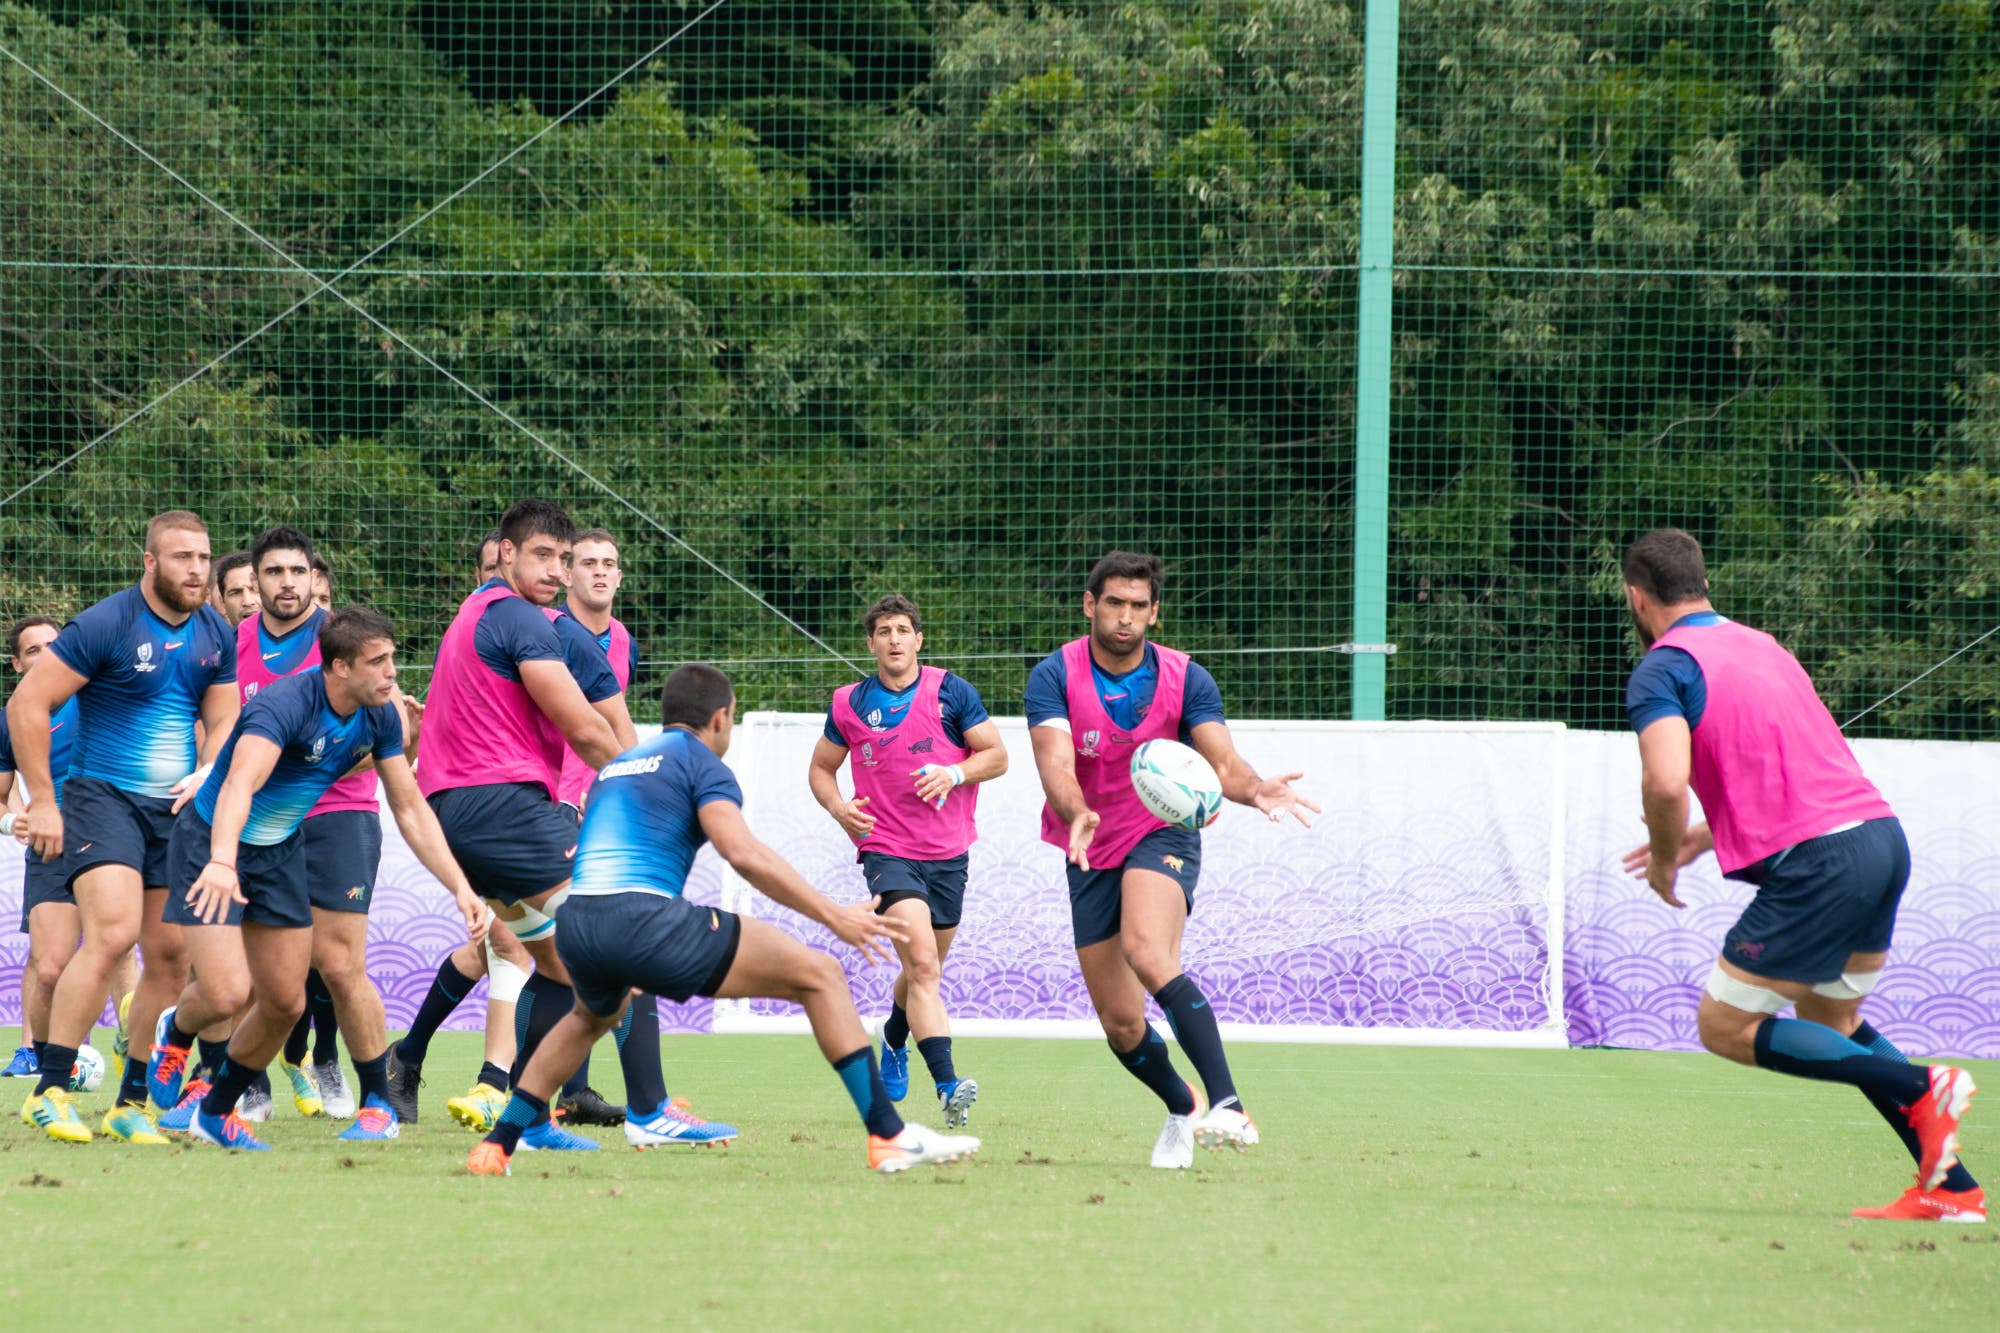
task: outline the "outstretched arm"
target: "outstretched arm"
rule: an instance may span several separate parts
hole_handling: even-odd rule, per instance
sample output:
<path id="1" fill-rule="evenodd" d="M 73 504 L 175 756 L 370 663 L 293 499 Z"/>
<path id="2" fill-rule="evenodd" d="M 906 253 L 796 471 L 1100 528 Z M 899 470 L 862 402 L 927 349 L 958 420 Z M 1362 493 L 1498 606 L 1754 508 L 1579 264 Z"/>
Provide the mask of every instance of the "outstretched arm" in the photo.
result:
<path id="1" fill-rule="evenodd" d="M 1225 723 L 1210 721 L 1197 724 L 1191 730 L 1193 746 L 1216 771 L 1225 797 L 1234 802 L 1255 807 L 1276 823 L 1287 811 L 1303 825 L 1310 826 L 1311 822 L 1305 812 L 1320 813 L 1320 807 L 1291 788 L 1291 782 L 1304 776 L 1301 771 L 1270 778 L 1261 778 L 1235 748 Z"/>
<path id="2" fill-rule="evenodd" d="M 428 804 L 423 800 L 406 756 L 397 755 L 378 760 L 377 766 L 392 813 L 405 840 L 421 863 L 451 892 L 467 928 L 469 940 L 476 945 L 483 941 L 487 926 L 487 909 L 452 855 L 441 828 Z"/>
<path id="3" fill-rule="evenodd" d="M 827 927 L 838 939 L 860 950 L 870 963 L 893 961 L 877 940 L 884 938 L 899 942 L 907 939 L 907 930 L 900 921 L 874 913 L 875 899 L 866 904 L 838 905 L 810 886 L 784 859 L 754 836 L 744 821 L 740 807 L 727 800 L 713 800 L 701 806 L 699 814 L 702 829 L 720 856 L 757 890 L 778 903 Z"/>

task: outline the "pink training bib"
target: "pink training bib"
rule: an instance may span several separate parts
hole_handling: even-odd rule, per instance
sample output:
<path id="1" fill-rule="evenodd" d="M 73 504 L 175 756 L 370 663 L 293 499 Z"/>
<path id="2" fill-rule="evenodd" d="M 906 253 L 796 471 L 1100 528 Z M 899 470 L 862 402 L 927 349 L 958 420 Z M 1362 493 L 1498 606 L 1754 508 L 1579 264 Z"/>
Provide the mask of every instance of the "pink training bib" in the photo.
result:
<path id="1" fill-rule="evenodd" d="M 558 728 L 541 712 L 522 683 L 497 674 L 478 657 L 475 642 L 478 620 L 490 604 L 519 594 L 502 584 L 480 589 L 463 603 L 440 643 L 428 696 L 417 777 L 424 796 L 462 787 L 521 782 L 538 784 L 553 798 L 566 744 Z"/>
<path id="2" fill-rule="evenodd" d="M 1139 800 L 1130 780 L 1131 755 L 1140 743 L 1156 738 L 1177 738 L 1181 724 L 1189 655 L 1154 644 L 1159 675 L 1151 707 L 1138 727 L 1128 732 L 1115 725 L 1098 697 L 1087 638 L 1069 642 L 1062 651 L 1076 774 L 1086 806 L 1102 818 L 1087 855 L 1093 869 L 1119 867 L 1135 845 L 1150 832 L 1170 826 L 1153 815 Z M 1069 843 L 1069 826 L 1045 803 L 1042 819 L 1042 840 L 1066 850 Z"/>
<path id="3" fill-rule="evenodd" d="M 941 688 L 947 672 L 938 667 L 920 667 L 917 689 L 903 721 L 891 729 L 872 729 L 854 710 L 852 699 L 863 682 L 841 687 L 832 698 L 833 722 L 848 746 L 856 798 L 865 797 L 877 823 L 866 839 L 856 841 L 859 849 L 915 860 L 943 860 L 963 854 L 976 839 L 977 784 L 961 785 L 947 794 L 942 809 L 916 795 L 914 772 L 927 764 L 946 766 L 960 763 L 974 751 L 950 742 L 941 716 Z"/>
<path id="4" fill-rule="evenodd" d="M 1891 816 L 1894 812 L 1863 773 L 1846 740 L 1798 661 L 1768 634 L 1726 621 L 1715 625 L 1678 627 L 1661 636 L 1654 648 L 1676 648 L 1691 654 L 1702 669 L 1708 697 L 1700 724 L 1693 729 L 1691 781 L 1713 834 L 1717 859 L 1724 874 L 1740 869 L 1796 843 L 1828 832 L 1841 824 Z"/>
<path id="5" fill-rule="evenodd" d="M 565 743 L 563 760 L 557 787 L 557 799 L 581 810 L 584 797 L 596 776 L 596 770 Z M 608 651 L 611 668 L 622 692 L 629 690 L 632 658 L 630 634 L 621 621 L 613 616 L 609 628 L 610 642 Z M 544 608 L 552 623 L 563 613 L 555 608 Z"/>

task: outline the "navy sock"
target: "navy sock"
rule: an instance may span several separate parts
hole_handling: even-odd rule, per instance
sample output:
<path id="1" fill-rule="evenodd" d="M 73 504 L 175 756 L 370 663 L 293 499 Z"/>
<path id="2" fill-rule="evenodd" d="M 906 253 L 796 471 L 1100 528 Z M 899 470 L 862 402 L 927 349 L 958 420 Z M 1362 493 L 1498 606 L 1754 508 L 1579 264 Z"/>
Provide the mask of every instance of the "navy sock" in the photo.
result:
<path id="1" fill-rule="evenodd" d="M 574 1006 L 574 994 L 569 984 L 552 980 L 538 972 L 529 977 L 517 1004 L 516 1017 L 518 1052 L 510 1071 L 510 1084 L 518 1090 L 522 1072 L 542 1040 Z"/>
<path id="2" fill-rule="evenodd" d="M 321 976 L 315 969 L 308 973 L 307 993 L 308 1007 L 306 1017 L 310 1018 L 314 1032 L 314 1058 L 317 1063 L 334 1063 L 338 1061 L 337 1020 L 331 995 Z"/>
<path id="3" fill-rule="evenodd" d="M 61 1046 L 51 1042 L 44 1042 L 38 1066 L 39 1074 L 35 1094 L 39 1095 L 53 1088 L 67 1089 L 70 1076 L 76 1060 L 77 1048 Z M 140 1063 L 140 1074 L 143 1096 L 144 1065 Z M 128 1077 L 134 1062 L 128 1061 L 126 1072 Z"/>
<path id="4" fill-rule="evenodd" d="M 907 1016 L 903 1006 L 892 1004 L 892 1008 L 882 1030 L 883 1041 L 889 1048 L 900 1050 L 906 1045 L 910 1032 Z"/>
<path id="5" fill-rule="evenodd" d="M 210 1089 L 200 1104 L 201 1115 L 212 1117 L 225 1117 L 234 1110 L 242 1095 L 251 1085 L 261 1070 L 237 1064 L 231 1059 L 225 1058 L 217 1071 Z"/>
<path id="6" fill-rule="evenodd" d="M 1196 1106 L 1192 1092 L 1173 1066 L 1169 1051 L 1163 1039 L 1148 1026 L 1144 1037 L 1138 1046 L 1127 1052 L 1119 1052 L 1113 1047 L 1113 1052 L 1128 1071 L 1157 1095 L 1172 1115 L 1191 1115 Z"/>
<path id="7" fill-rule="evenodd" d="M 1869 1053 L 1865 1048 L 1826 1026 L 1805 1020 L 1766 1017 L 1755 1032 L 1755 1061 L 1758 1066 L 1799 1077 L 1844 1083 L 1878 1095 L 1904 1108 L 1921 1099 L 1930 1088 L 1927 1068 Z"/>
<path id="8" fill-rule="evenodd" d="M 881 1138 L 892 1138 L 901 1133 L 904 1123 L 882 1084 L 878 1062 L 872 1048 L 865 1046 L 833 1062 L 833 1067 L 849 1093 L 870 1135 Z"/>
<path id="9" fill-rule="evenodd" d="M 943 1085 L 956 1080 L 952 1054 L 951 1038 L 947 1037 L 934 1037 L 918 1040 L 918 1049 L 928 1069 L 934 1084 Z"/>
<path id="10" fill-rule="evenodd" d="M 266 1070 L 258 1070 L 252 1081 L 252 1087 L 268 1096 L 271 1094 L 271 1087 Z"/>
<path id="11" fill-rule="evenodd" d="M 353 1063 L 357 1078 L 360 1100 L 364 1104 L 371 1095 L 380 1097 L 386 1103 L 388 1099 L 387 1048 L 372 1060 L 364 1061 L 356 1059 Z"/>
<path id="12" fill-rule="evenodd" d="M 227 1053 L 228 1039 L 217 1040 L 197 1039 L 197 1068 L 198 1076 L 205 1076 L 211 1080 L 220 1069 Z"/>
<path id="13" fill-rule="evenodd" d="M 133 1104 L 143 1107 L 147 1104 L 148 1096 L 146 1062 L 127 1059 L 121 1079 L 117 1099 L 118 1105 Z M 69 1058 L 72 1064 L 74 1060 L 73 1050 Z M 57 1048 L 51 1047 L 52 1052 Z M 68 1065 L 63 1067 L 67 1071 Z"/>
<path id="14" fill-rule="evenodd" d="M 166 1045 L 186 1050 L 194 1050 L 198 1041 L 196 1034 L 187 1032 L 180 1028 L 176 1022 L 170 1018 L 166 1036 Z"/>
<path id="15" fill-rule="evenodd" d="M 483 1062 L 476 1082 L 504 1091 L 512 1087 L 508 1071 L 490 1062 Z"/>
<path id="16" fill-rule="evenodd" d="M 308 1005 L 288 1035 L 283 1048 L 282 1057 L 285 1063 L 294 1066 L 304 1063 L 308 1050 L 308 1042 L 312 1021 L 310 995 L 308 991 Z"/>
<path id="17" fill-rule="evenodd" d="M 449 955 L 442 962 L 406 1036 L 397 1045 L 397 1057 L 401 1064 L 412 1067 L 421 1066 L 427 1054 L 429 1042 L 443 1023 L 476 985 L 476 979 L 466 976 L 457 969 Z"/>
<path id="18" fill-rule="evenodd" d="M 511 1156 L 516 1150 L 525 1130 L 549 1120 L 549 1102 L 516 1087 L 494 1127 L 486 1137 L 486 1141 L 498 1144 Z"/>
<path id="19" fill-rule="evenodd" d="M 38 1072 L 43 1053 L 48 1043 L 45 1041 L 36 1041 L 32 1043 L 32 1049 Z"/>
<path id="20" fill-rule="evenodd" d="M 1921 1146 L 1915 1131 L 1910 1127 L 1904 1108 L 1889 1099 L 1863 1089 L 1864 1095 L 1902 1141 L 1914 1161 L 1921 1161 Z M 1907 1057 L 1887 1038 L 1863 1020 L 1849 1038 L 1872 1055 L 1908 1064 Z M 1939 1188 L 1956 1192 L 1968 1190 L 1977 1187 L 1977 1181 L 1961 1163 L 1954 1164 Z"/>
<path id="21" fill-rule="evenodd" d="M 1165 1014 L 1178 1042 L 1201 1078 L 1211 1107 L 1234 1105 L 1241 1110 L 1212 1007 L 1199 987 L 1184 973 L 1162 986 L 1153 996 Z"/>
<path id="22" fill-rule="evenodd" d="M 625 1084 L 628 1114 L 639 1119 L 646 1119 L 664 1106 L 669 1098 L 663 1075 L 659 1030 L 658 1000 L 651 993 L 634 996 L 614 1035 Z"/>

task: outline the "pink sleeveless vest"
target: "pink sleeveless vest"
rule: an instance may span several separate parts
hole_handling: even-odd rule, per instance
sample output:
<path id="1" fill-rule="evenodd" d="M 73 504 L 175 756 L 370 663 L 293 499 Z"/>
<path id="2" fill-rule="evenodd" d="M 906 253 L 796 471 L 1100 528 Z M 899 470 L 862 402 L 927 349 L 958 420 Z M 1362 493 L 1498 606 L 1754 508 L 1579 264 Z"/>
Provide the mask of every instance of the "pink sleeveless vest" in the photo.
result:
<path id="1" fill-rule="evenodd" d="M 903 721 L 890 731 L 874 731 L 858 716 L 851 702 L 860 683 L 841 687 L 832 698 L 833 721 L 849 747 L 855 796 L 869 798 L 868 809 L 879 821 L 858 849 L 914 860 L 943 860 L 963 854 L 976 839 L 977 785 L 962 785 L 948 793 L 941 809 L 916 795 L 914 773 L 926 763 L 943 767 L 960 763 L 974 752 L 950 742 L 941 718 L 940 690 L 947 673 L 939 667 L 921 666 L 917 689 Z"/>
<path id="2" fill-rule="evenodd" d="M 1130 776 L 1131 756 L 1140 743 L 1157 738 L 1175 738 L 1179 735 L 1189 655 L 1154 644 L 1159 679 L 1153 701 L 1141 724 L 1130 733 L 1116 727 L 1098 699 L 1095 682 L 1087 637 L 1067 644 L 1062 651 L 1076 774 L 1086 806 L 1102 818 L 1087 855 L 1093 870 L 1120 867 L 1129 851 L 1147 834 L 1169 826 L 1151 814 L 1135 795 Z M 1042 819 L 1042 841 L 1068 849 L 1069 826 L 1045 803 Z"/>
<path id="3" fill-rule="evenodd" d="M 1702 720 L 1693 730 L 1691 782 L 1713 833 L 1718 864 L 1726 875 L 1796 843 L 1823 834 L 1844 823 L 1888 817 L 1894 812 L 1863 773 L 1848 744 L 1798 661 L 1769 635 L 1731 622 L 1672 629 L 1654 645 L 1687 651 L 1701 667 L 1708 692 Z"/>
<path id="4" fill-rule="evenodd" d="M 553 797 L 565 747 L 564 737 L 535 704 L 523 684 L 497 675 L 478 658 L 475 642 L 477 624 L 486 607 L 499 600 L 519 595 L 505 584 L 478 590 L 462 605 L 440 643 L 428 696 L 417 775 L 424 796 L 462 787 L 524 782 L 540 785 Z"/>
<path id="5" fill-rule="evenodd" d="M 565 744 L 563 760 L 557 787 L 557 799 L 580 809 L 585 795 L 596 776 L 596 770 Z M 631 670 L 631 637 L 623 623 L 613 616 L 609 626 L 610 642 L 608 651 L 611 668 L 622 692 L 629 690 Z M 544 608 L 552 623 L 563 613 L 554 608 Z"/>
<path id="6" fill-rule="evenodd" d="M 261 689 L 284 677 L 270 671 L 263 662 L 260 646 L 261 612 L 247 617 L 238 624 L 236 651 L 238 670 L 239 702 L 244 704 Z M 334 784 L 309 811 L 307 818 L 336 811 L 379 811 L 379 776 L 371 770 L 343 778 Z M 322 665 L 316 632 L 325 617 L 321 616 L 299 632 L 313 635 L 312 643 L 291 674 L 296 674 Z"/>

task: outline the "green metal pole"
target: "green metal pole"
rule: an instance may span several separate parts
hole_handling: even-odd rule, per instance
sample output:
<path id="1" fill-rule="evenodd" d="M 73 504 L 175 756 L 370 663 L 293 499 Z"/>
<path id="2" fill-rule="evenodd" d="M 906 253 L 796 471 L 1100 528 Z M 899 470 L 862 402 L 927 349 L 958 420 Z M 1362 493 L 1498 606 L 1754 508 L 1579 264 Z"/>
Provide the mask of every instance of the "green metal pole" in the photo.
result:
<path id="1" fill-rule="evenodd" d="M 1390 403 L 1399 0 L 1367 0 L 1365 24 L 1364 107 L 1358 290 L 1358 343 L 1356 398 L 1356 460 L 1351 717 L 1355 720 L 1382 720 L 1385 716 L 1387 613 Z"/>

